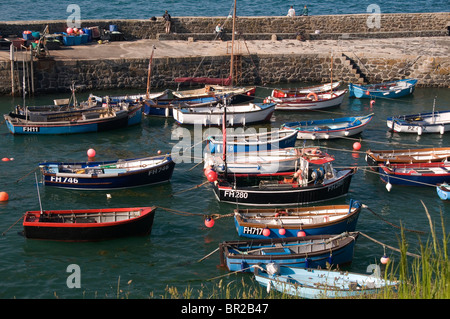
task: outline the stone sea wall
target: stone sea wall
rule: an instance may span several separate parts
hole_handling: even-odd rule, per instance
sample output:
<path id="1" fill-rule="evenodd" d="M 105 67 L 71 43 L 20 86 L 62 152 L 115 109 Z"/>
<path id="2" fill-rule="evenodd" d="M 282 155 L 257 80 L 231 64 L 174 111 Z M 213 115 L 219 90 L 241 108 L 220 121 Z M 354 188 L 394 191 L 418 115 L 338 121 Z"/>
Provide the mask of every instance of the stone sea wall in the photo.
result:
<path id="1" fill-rule="evenodd" d="M 238 72 L 239 84 L 271 85 L 289 82 L 330 82 L 332 68 L 333 80 L 341 80 L 347 83 L 376 83 L 403 77 L 419 78 L 419 86 L 450 87 L 450 61 L 448 56 L 440 58 L 417 55 L 390 57 L 380 57 L 373 53 L 368 52 L 358 57 L 347 54 L 331 57 L 325 54 L 292 54 L 242 55 L 236 63 L 243 73 Z M 119 58 L 103 60 L 62 60 L 42 59 L 34 62 L 34 85 L 36 93 L 43 93 L 67 91 L 70 86 L 74 82 L 85 90 L 122 89 L 146 89 L 148 59 L 127 59 Z M 374 31 L 366 26 L 370 16 L 365 14 L 356 15 L 318 16 L 289 18 L 285 17 L 241 17 L 237 19 L 238 31 L 254 35 L 259 32 L 272 33 L 290 33 L 302 30 L 310 32 L 321 29 L 321 33 L 336 34 L 353 33 L 368 34 Z M 376 32 L 394 32 L 399 33 L 444 31 L 448 26 L 450 13 L 422 13 L 380 15 L 380 28 Z M 151 84 L 153 91 L 174 86 L 173 78 L 192 75 L 205 58 L 199 57 L 187 57 L 183 58 L 155 58 L 153 62 L 152 80 Z M 82 21 L 83 27 L 98 26 L 107 29 L 110 24 L 114 24 L 129 38 L 157 38 L 158 34 L 164 31 L 161 19 L 156 20 Z M 37 22 L 0 22 L 0 33 L 5 34 L 20 34 L 24 30 L 42 30 L 45 25 L 49 25 L 50 32 L 61 32 L 66 28 L 65 21 L 42 21 Z M 174 27 L 177 32 L 196 34 L 211 30 L 221 18 L 199 18 L 181 17 L 174 20 Z M 203 73 L 196 76 L 227 77 L 230 65 L 229 56 L 207 58 L 208 68 L 201 69 Z M 0 63 L 0 94 L 11 94 L 10 62 L 3 59 Z"/>
<path id="2" fill-rule="evenodd" d="M 283 16 L 253 17 L 237 17 L 236 22 L 236 30 L 241 33 L 255 34 L 260 33 L 295 33 L 300 32 L 313 33 L 317 30 L 325 34 L 362 33 L 393 32 L 402 33 L 406 36 L 409 32 L 426 31 L 434 31 L 447 32 L 450 19 L 450 12 L 436 13 L 381 14 L 377 16 L 368 14 L 301 16 L 291 18 Z M 161 17 L 156 17 L 155 22 L 150 19 L 144 20 L 81 20 L 81 28 L 98 26 L 102 29 L 109 30 L 109 25 L 117 25 L 120 32 L 130 39 L 156 39 L 158 34 L 164 33 L 164 23 Z M 173 17 L 172 31 L 176 33 L 211 34 L 219 21 L 225 25 L 225 29 L 229 31 L 232 27 L 232 19 L 224 17 Z M 21 35 L 24 30 L 42 31 L 48 25 L 50 33 L 63 32 L 67 29 L 66 21 L 22 21 L 0 22 L 0 31 L 4 36 L 13 34 Z"/>
<path id="3" fill-rule="evenodd" d="M 74 81 L 83 90 L 140 89 L 145 90 L 147 82 L 148 59 L 113 59 L 109 60 L 60 61 L 46 60 L 35 62 L 35 93 L 66 92 Z M 242 73 L 238 73 L 240 84 L 251 84 L 271 86 L 281 83 L 298 82 L 330 82 L 332 72 L 334 81 L 340 80 L 346 83 L 362 83 L 362 77 L 352 63 L 350 58 L 344 55 L 333 57 L 333 62 L 328 54 L 307 54 L 295 55 L 260 55 L 242 56 L 237 64 L 242 67 Z M 449 87 L 450 64 L 449 59 L 432 58 L 411 56 L 411 57 L 394 58 L 360 57 L 367 69 L 364 74 L 371 83 L 387 81 L 404 76 L 418 78 L 422 86 Z M 173 79 L 177 77 L 182 77 L 193 73 L 204 60 L 200 57 L 154 59 L 151 86 L 153 91 L 175 86 Z M 215 57 L 208 63 L 208 72 L 200 76 L 227 77 L 229 70 L 229 57 Z M 6 74 L 0 78 L 1 93 L 7 94 L 11 93 L 9 71 L 9 63 L 0 63 L 0 74 Z"/>

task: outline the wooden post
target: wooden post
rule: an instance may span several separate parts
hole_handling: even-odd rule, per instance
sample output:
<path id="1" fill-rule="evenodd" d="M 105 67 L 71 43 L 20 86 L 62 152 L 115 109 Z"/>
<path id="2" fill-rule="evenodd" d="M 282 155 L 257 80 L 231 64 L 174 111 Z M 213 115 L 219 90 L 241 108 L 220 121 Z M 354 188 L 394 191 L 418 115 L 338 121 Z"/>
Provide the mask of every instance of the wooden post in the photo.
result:
<path id="1" fill-rule="evenodd" d="M 13 97 L 15 94 L 15 89 L 14 72 L 14 46 L 12 43 L 10 46 L 10 57 L 11 75 L 11 86 L 12 90 L 11 93 Z"/>
<path id="2" fill-rule="evenodd" d="M 31 78 L 31 88 L 32 92 L 31 92 L 34 96 L 34 67 L 33 63 L 34 65 L 33 56 L 33 51 L 31 48 L 30 52 L 31 52 L 30 60 L 31 76 L 30 74 Z"/>

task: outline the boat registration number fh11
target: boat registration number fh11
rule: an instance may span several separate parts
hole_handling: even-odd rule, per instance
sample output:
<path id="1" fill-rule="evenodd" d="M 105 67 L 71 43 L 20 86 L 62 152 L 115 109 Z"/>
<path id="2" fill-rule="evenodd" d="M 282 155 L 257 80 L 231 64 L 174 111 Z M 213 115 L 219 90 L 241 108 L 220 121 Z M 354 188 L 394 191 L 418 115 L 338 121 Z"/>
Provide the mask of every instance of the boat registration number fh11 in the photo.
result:
<path id="1" fill-rule="evenodd" d="M 40 131 L 39 127 L 35 127 L 25 126 L 23 128 L 23 132 L 38 132 Z"/>
<path id="2" fill-rule="evenodd" d="M 238 198 L 242 198 L 244 199 L 248 198 L 248 193 L 243 191 L 237 191 L 229 190 L 225 190 L 223 196 L 225 197 Z"/>

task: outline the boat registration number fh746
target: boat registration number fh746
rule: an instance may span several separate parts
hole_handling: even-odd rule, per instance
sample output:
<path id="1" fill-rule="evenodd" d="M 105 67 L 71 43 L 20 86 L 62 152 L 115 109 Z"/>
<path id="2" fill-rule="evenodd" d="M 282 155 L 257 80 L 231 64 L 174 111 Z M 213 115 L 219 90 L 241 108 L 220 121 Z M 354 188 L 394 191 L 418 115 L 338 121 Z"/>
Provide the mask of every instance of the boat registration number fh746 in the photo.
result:
<path id="1" fill-rule="evenodd" d="M 51 176 L 50 178 L 50 182 L 63 183 L 78 183 L 78 178 L 66 177 Z"/>
<path id="2" fill-rule="evenodd" d="M 157 174 L 161 172 L 165 171 L 169 169 L 169 165 L 166 165 L 164 166 L 150 170 L 148 171 L 148 175 L 152 175 Z"/>
<path id="3" fill-rule="evenodd" d="M 243 191 L 226 190 L 225 189 L 223 197 L 238 198 L 238 199 L 240 198 L 244 199 L 248 198 L 248 193 Z"/>

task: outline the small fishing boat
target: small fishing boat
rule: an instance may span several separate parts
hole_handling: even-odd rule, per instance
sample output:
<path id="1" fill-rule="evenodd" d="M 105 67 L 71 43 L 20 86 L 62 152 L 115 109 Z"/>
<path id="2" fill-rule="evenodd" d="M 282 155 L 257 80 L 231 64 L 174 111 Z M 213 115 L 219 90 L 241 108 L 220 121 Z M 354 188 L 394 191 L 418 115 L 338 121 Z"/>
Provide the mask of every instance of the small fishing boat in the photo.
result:
<path id="1" fill-rule="evenodd" d="M 62 162 L 52 162 L 38 163 L 43 177 L 43 185 L 50 186 L 69 189 L 88 190 L 99 190 L 129 188 L 166 182 L 170 180 L 174 170 L 175 164 L 169 155 L 129 159 L 122 159 L 110 161 Z"/>
<path id="2" fill-rule="evenodd" d="M 359 234 L 357 231 L 350 233 L 344 233 L 337 235 L 319 235 L 299 237 L 260 239 L 225 241 L 219 244 L 220 257 L 221 265 L 227 267 L 229 271 L 253 272 L 256 265 L 263 263 L 274 263 L 280 265 L 286 265 L 307 268 L 325 268 L 327 263 L 331 265 L 342 265 L 351 263 L 353 256 L 354 245 Z"/>
<path id="3" fill-rule="evenodd" d="M 349 205 L 334 205 L 307 207 L 263 209 L 238 209 L 234 210 L 234 216 L 235 226 L 239 236 L 256 239 L 273 238 L 294 237 L 298 236 L 299 231 L 308 236 L 312 235 L 335 234 L 355 231 L 357 222 L 361 211 L 362 205 L 357 201 L 351 200 Z"/>
<path id="4" fill-rule="evenodd" d="M 438 196 L 443 200 L 450 200 L 450 185 L 446 182 L 445 182 L 441 184 L 438 184 L 436 188 Z"/>
<path id="5" fill-rule="evenodd" d="M 24 230 L 23 233 L 26 238 L 33 239 L 64 241 L 97 241 L 136 236 L 143 236 L 150 235 L 152 228 L 156 207 L 134 207 L 130 208 L 112 208 L 90 209 L 64 210 L 29 211 L 25 213 L 23 223 Z"/>
<path id="6" fill-rule="evenodd" d="M 435 112 L 423 113 L 408 115 L 401 115 L 387 118 L 387 127 L 394 132 L 399 133 L 415 133 L 421 135 L 424 133 L 436 133 L 443 134 L 450 129 L 450 111 L 443 111 L 439 112 L 437 111 Z"/>
<path id="7" fill-rule="evenodd" d="M 303 268 L 287 266 L 281 266 L 271 263 L 270 264 L 262 265 L 255 267 L 254 275 L 257 282 L 258 282 L 269 291 L 273 288 L 279 292 L 298 297 L 307 299 L 338 298 L 368 296 L 378 292 L 385 287 L 389 287 L 396 290 L 399 283 L 396 281 L 391 281 L 380 278 L 380 274 L 376 273 L 370 275 L 346 272 L 334 270 Z"/>
<path id="8" fill-rule="evenodd" d="M 317 93 L 311 92 L 306 95 L 295 97 L 287 97 L 283 98 L 271 96 L 265 99 L 267 102 L 271 102 L 276 103 L 276 110 L 284 111 L 303 111 L 319 109 L 337 107 L 341 105 L 347 91 L 348 90 L 337 90 L 339 91 L 324 93 Z"/>
<path id="9" fill-rule="evenodd" d="M 393 163 L 391 164 L 403 163 L 405 164 L 439 162 L 445 161 L 450 159 L 450 147 L 443 147 L 439 148 L 432 148 L 410 149 L 379 150 L 367 150 L 366 152 L 365 159 L 371 169 L 378 172 L 378 165 L 383 163 L 388 164 Z"/>
<path id="10" fill-rule="evenodd" d="M 173 109 L 173 118 L 180 124 L 199 124 L 205 126 L 213 125 L 214 126 L 221 126 L 224 118 L 224 112 L 226 117 L 227 125 L 232 126 L 247 126 L 245 125 L 269 121 L 275 109 L 275 103 L 248 103 L 246 104 L 235 104 L 229 105 L 217 104 L 209 106 L 199 107 L 177 107 Z"/>
<path id="11" fill-rule="evenodd" d="M 284 148 L 295 147 L 296 137 L 298 133 L 296 130 L 273 130 L 275 131 L 256 133 L 250 133 L 234 134 L 233 132 L 230 134 L 226 133 L 225 139 L 223 135 L 212 135 L 207 138 L 207 150 L 211 153 L 223 153 L 223 141 L 225 141 L 226 153 L 235 152 L 243 152 L 266 151 L 275 150 Z"/>
<path id="12" fill-rule="evenodd" d="M 321 139 L 327 139 L 340 138 L 349 136 L 353 136 L 360 133 L 365 129 L 367 125 L 372 119 L 374 115 L 372 112 L 371 114 L 364 116 L 356 116 L 332 119 L 314 120 L 295 122 L 290 122 L 282 124 L 281 129 L 293 129 L 298 131 L 297 139 L 308 139 L 312 140 Z"/>
<path id="13" fill-rule="evenodd" d="M 110 107 L 95 107 L 83 109 L 66 111 L 67 112 L 34 112 L 26 110 L 25 112 L 11 112 L 3 116 L 9 130 L 12 134 L 32 134 L 36 135 L 53 134 L 72 134 L 79 133 L 98 132 L 116 129 L 139 124 L 142 119 L 142 105 L 134 103 L 132 104 L 122 102 Z"/>
<path id="14" fill-rule="evenodd" d="M 286 172 L 263 174 L 236 174 L 225 176 L 219 176 L 212 182 L 212 186 L 217 199 L 221 202 L 227 202 L 241 205 L 258 206 L 288 206 L 301 205 L 333 199 L 346 195 L 348 192 L 352 176 L 356 173 L 357 168 L 346 168 L 337 170 L 333 168 L 331 163 L 335 158 L 328 156 L 322 157 L 314 155 L 309 156 L 301 156 L 300 161 L 299 170 L 295 172 Z"/>
<path id="15" fill-rule="evenodd" d="M 314 86 L 304 87 L 291 88 L 273 89 L 271 95 L 271 96 L 276 98 L 295 97 L 306 95 L 312 92 L 317 93 L 322 93 L 337 89 L 341 84 L 340 80 L 339 82 L 332 82 Z"/>
<path id="16" fill-rule="evenodd" d="M 178 99 L 210 97 L 217 97 L 222 100 L 226 97 L 230 99 L 230 104 L 236 104 L 245 103 L 253 100 L 256 92 L 256 87 L 243 87 L 237 86 L 215 85 L 205 85 L 205 87 L 203 88 L 188 90 L 176 91 L 172 91 L 173 96 Z"/>
<path id="17" fill-rule="evenodd" d="M 148 116 L 156 116 L 173 117 L 173 108 L 180 107 L 189 108 L 201 106 L 212 106 L 217 104 L 222 100 L 220 97 L 214 96 L 209 96 L 205 97 L 181 98 L 161 98 L 147 99 L 144 103 L 143 113 Z"/>
<path id="18" fill-rule="evenodd" d="M 433 162 L 431 163 L 398 164 L 391 164 L 387 165 L 383 164 L 379 164 L 379 171 L 381 180 L 387 183 L 401 185 L 415 186 L 434 185 L 440 184 L 446 182 L 450 182 L 450 162 Z"/>
<path id="19" fill-rule="evenodd" d="M 204 169 L 212 169 L 221 175 L 226 172 L 232 174 L 264 174 L 291 171 L 295 171 L 299 165 L 299 157 L 318 151 L 318 148 L 294 148 L 287 148 L 264 151 L 246 152 L 235 152 L 227 154 L 225 161 L 222 154 L 213 154 L 206 152 L 204 155 Z"/>
<path id="20" fill-rule="evenodd" d="M 402 80 L 386 82 L 382 83 L 366 85 L 349 84 L 349 97 L 360 98 L 397 98 L 409 95 L 413 93 L 415 89 L 416 84 L 418 80 L 416 79 L 402 79 Z"/>

